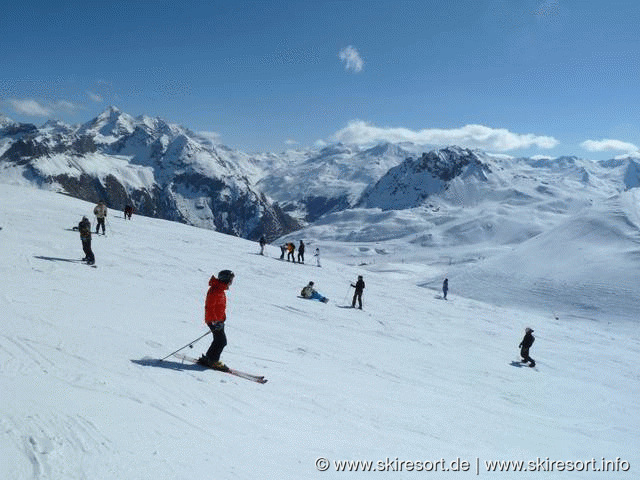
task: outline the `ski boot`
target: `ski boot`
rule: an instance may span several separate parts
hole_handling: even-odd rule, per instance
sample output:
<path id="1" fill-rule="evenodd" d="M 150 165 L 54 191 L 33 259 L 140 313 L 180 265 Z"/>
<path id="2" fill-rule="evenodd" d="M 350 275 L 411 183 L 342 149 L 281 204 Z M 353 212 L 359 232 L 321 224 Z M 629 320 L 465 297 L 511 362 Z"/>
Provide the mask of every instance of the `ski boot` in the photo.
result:
<path id="1" fill-rule="evenodd" d="M 223 372 L 229 371 L 229 369 L 225 364 L 220 361 L 216 361 L 218 362 L 213 362 L 209 365 L 210 367 L 211 368 L 216 370 L 225 371 Z"/>

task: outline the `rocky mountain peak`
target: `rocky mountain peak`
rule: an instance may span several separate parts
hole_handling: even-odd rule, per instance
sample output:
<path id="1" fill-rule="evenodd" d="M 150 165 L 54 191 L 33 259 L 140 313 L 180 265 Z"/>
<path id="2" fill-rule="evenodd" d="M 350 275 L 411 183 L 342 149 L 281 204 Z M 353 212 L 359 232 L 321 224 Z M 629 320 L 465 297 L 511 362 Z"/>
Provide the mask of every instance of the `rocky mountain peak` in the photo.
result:
<path id="1" fill-rule="evenodd" d="M 78 133 L 82 135 L 88 134 L 92 135 L 101 136 L 95 139 L 100 143 L 111 143 L 117 140 L 120 136 L 132 133 L 135 128 L 135 121 L 133 117 L 123 112 L 115 106 L 110 106 L 96 117 L 80 127 Z"/>
<path id="2" fill-rule="evenodd" d="M 448 147 L 440 149 L 434 150 L 425 153 L 415 162 L 409 161 L 413 166 L 412 170 L 419 172 L 425 170 L 431 173 L 435 177 L 445 182 L 447 182 L 460 175 L 466 167 L 473 166 L 473 171 L 483 172 L 489 172 L 490 168 L 481 161 L 477 154 L 471 150 L 459 147 Z"/>
<path id="3" fill-rule="evenodd" d="M 6 126 L 13 125 L 16 123 L 13 120 L 6 116 L 1 113 L 0 114 L 0 128 L 2 128 Z"/>

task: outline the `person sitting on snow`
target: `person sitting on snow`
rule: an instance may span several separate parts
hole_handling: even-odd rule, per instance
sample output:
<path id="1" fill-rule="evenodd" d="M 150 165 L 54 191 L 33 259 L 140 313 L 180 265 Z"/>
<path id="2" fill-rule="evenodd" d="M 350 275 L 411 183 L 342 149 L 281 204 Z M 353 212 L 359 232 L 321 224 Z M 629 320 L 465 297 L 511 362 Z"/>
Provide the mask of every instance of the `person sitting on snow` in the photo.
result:
<path id="1" fill-rule="evenodd" d="M 328 302 L 327 298 L 317 292 L 314 288 L 314 282 L 310 281 L 307 286 L 304 287 L 301 292 L 301 296 L 306 299 L 312 299 L 320 301 L 324 303 Z"/>

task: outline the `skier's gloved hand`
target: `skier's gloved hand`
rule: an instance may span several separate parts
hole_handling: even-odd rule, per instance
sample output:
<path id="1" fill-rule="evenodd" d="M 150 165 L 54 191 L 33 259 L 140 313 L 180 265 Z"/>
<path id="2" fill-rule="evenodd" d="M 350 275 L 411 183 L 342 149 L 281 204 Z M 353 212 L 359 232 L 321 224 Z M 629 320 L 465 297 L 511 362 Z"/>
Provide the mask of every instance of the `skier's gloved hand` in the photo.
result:
<path id="1" fill-rule="evenodd" d="M 215 322 L 211 324 L 210 329 L 214 332 L 218 332 L 223 330 L 224 324 L 221 322 Z"/>

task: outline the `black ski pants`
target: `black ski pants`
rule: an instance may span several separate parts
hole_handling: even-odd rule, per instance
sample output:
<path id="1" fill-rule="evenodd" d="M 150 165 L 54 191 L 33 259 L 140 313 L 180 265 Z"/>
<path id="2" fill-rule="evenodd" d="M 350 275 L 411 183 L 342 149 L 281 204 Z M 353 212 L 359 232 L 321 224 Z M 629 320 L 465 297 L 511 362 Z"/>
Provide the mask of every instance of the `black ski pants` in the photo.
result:
<path id="1" fill-rule="evenodd" d="M 89 239 L 82 239 L 82 245 L 85 256 L 88 262 L 95 262 L 95 258 L 91 248 L 91 238 L 87 238 Z"/>
<path id="2" fill-rule="evenodd" d="M 353 296 L 352 303 L 352 307 L 355 308 L 356 300 L 357 300 L 359 305 L 359 309 L 362 309 L 362 291 L 358 291 L 356 290 Z"/>
<path id="3" fill-rule="evenodd" d="M 97 217 L 97 223 L 96 230 L 96 234 L 98 234 L 100 227 L 101 225 L 103 234 L 105 234 L 105 218 L 103 217 L 104 218 Z"/>
<path id="4" fill-rule="evenodd" d="M 224 330 L 224 323 L 216 323 L 214 322 L 209 325 L 213 335 L 213 340 L 206 354 L 206 356 L 211 362 L 215 362 L 219 361 L 222 352 L 224 348 L 227 344 L 227 339 Z"/>
<path id="5" fill-rule="evenodd" d="M 522 362 L 528 362 L 531 366 L 535 366 L 535 360 L 533 359 L 529 356 L 529 348 L 523 348 L 525 347 L 521 348 L 521 357 L 523 358 Z"/>

